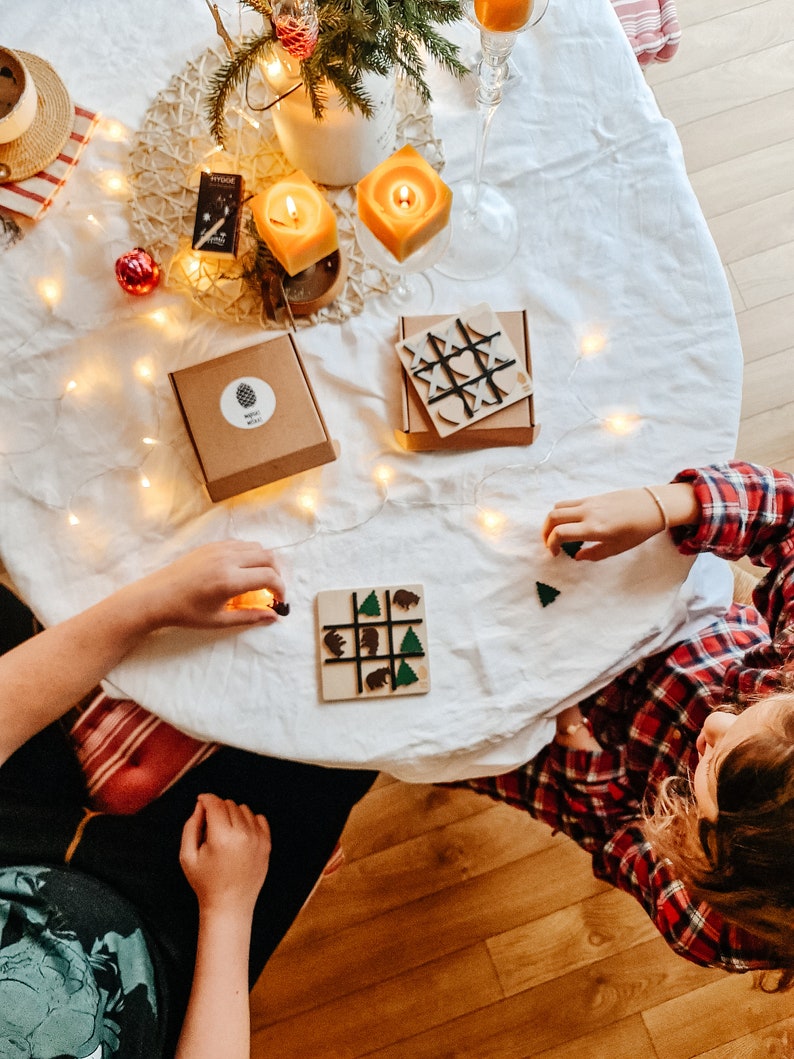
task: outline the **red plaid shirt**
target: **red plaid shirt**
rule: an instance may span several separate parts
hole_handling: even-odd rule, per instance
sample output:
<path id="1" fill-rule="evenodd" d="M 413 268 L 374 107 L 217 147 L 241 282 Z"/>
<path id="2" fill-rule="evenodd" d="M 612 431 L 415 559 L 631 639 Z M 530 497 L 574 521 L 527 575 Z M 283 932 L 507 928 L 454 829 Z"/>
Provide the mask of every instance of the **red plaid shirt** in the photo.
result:
<path id="1" fill-rule="evenodd" d="M 680 551 L 686 554 L 710 551 L 730 561 L 745 556 L 770 570 L 753 594 L 755 607 L 734 604 L 725 617 L 702 630 L 695 638 L 642 661 L 580 704 L 602 751 L 568 750 L 553 741 L 525 766 L 506 774 L 467 781 L 465 785 L 522 809 L 567 834 L 592 855 L 594 874 L 637 898 L 673 950 L 694 962 L 738 972 L 771 966 L 762 941 L 726 921 L 706 904 L 693 901 L 666 861 L 658 859 L 641 832 L 642 800 L 652 803 L 657 784 L 667 776 L 693 774 L 698 758 L 695 742 L 709 711 L 727 701 L 742 705 L 750 696 L 778 689 L 781 666 L 794 662 L 794 483 L 791 475 L 736 461 L 726 465 L 682 472 L 675 480 L 693 484 L 702 509 L 701 525 L 672 532 Z"/>

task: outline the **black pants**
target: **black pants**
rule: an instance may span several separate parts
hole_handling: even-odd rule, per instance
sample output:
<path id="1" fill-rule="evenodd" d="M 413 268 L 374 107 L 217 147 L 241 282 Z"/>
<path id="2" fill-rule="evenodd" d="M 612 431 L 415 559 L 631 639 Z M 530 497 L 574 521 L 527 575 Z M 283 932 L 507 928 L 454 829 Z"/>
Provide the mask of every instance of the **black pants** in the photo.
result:
<path id="1" fill-rule="evenodd" d="M 207 792 L 242 803 L 267 816 L 273 840 L 269 871 L 254 912 L 250 965 L 251 986 L 300 910 L 332 852 L 352 807 L 371 786 L 376 773 L 358 770 L 330 769 L 282 760 L 224 747 L 184 776 L 164 794 L 134 816 L 99 815 L 88 821 L 70 868 L 100 880 L 133 903 L 157 949 L 167 976 L 171 1015 L 170 1038 L 179 1032 L 191 982 L 197 941 L 198 911 L 196 899 L 179 866 L 178 855 L 183 825 L 193 811 L 198 793 Z M 75 832 L 87 801 L 81 773 L 69 741 L 56 723 L 26 743 L 0 770 L 0 864 L 63 865 L 64 853 Z M 0 594 L 2 645 L 6 650 L 31 634 L 30 616 L 4 588 Z"/>

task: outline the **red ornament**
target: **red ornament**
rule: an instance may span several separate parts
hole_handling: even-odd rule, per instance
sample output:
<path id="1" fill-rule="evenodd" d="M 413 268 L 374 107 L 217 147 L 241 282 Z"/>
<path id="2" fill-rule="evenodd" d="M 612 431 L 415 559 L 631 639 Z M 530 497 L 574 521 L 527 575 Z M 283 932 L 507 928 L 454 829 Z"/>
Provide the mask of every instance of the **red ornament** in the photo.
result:
<path id="1" fill-rule="evenodd" d="M 141 247 L 137 247 L 120 256 L 115 263 L 115 275 L 120 286 L 128 293 L 136 295 L 144 295 L 149 293 L 158 285 L 160 278 L 160 267 L 151 255 Z"/>
<path id="2" fill-rule="evenodd" d="M 314 53 L 319 33 L 319 21 L 315 0 L 278 0 L 273 5 L 273 24 L 278 41 L 289 55 L 301 61 L 308 59 Z"/>

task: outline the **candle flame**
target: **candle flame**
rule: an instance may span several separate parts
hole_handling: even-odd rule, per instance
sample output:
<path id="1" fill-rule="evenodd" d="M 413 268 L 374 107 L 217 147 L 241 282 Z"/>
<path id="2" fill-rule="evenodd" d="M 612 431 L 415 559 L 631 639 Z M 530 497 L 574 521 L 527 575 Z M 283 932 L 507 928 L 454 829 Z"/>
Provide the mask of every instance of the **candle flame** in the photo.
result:
<path id="1" fill-rule="evenodd" d="M 297 224 L 299 217 L 299 213 L 294 200 L 291 195 L 286 195 L 286 209 L 289 216 L 293 223 Z"/>
<path id="2" fill-rule="evenodd" d="M 405 185 L 400 187 L 399 196 L 399 206 L 404 209 L 410 208 L 411 204 L 411 195 L 409 187 Z"/>

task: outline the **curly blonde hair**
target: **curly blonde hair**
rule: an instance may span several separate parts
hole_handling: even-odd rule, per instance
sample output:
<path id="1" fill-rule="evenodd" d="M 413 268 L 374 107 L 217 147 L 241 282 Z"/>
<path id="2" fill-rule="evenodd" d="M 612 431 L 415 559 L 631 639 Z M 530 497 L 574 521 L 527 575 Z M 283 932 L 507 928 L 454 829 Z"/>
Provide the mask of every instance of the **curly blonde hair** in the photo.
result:
<path id="1" fill-rule="evenodd" d="M 645 818 L 644 832 L 656 853 L 666 858 L 693 895 L 705 901 L 727 919 L 768 942 L 770 960 L 780 972 L 763 975 L 762 987 L 772 992 L 794 986 L 794 693 L 778 693 L 766 700 L 781 707 L 770 710 L 761 729 L 731 748 L 721 759 L 716 774 L 717 820 L 699 815 L 690 785 L 673 776 L 665 780 L 659 792 L 652 813 Z"/>

